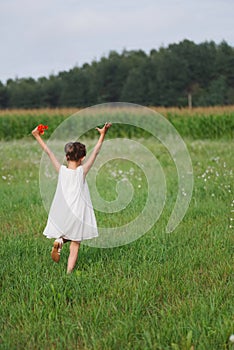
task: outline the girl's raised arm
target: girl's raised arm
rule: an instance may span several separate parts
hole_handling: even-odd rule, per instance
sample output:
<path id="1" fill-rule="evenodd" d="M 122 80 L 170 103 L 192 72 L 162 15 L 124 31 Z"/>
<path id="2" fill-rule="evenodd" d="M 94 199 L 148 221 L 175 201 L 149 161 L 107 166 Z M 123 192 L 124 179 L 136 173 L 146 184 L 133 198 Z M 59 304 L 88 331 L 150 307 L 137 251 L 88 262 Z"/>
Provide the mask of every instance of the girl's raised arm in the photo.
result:
<path id="1" fill-rule="evenodd" d="M 46 152 L 50 159 L 57 172 L 59 172 L 60 167 L 61 165 L 53 153 L 42 139 L 39 132 L 37 126 L 32 132 L 32 134 L 40 145 L 42 149 Z"/>
<path id="2" fill-rule="evenodd" d="M 83 169 L 84 175 L 85 177 L 92 166 L 100 150 L 105 137 L 106 133 L 111 126 L 113 124 L 109 123 L 105 123 L 104 127 L 100 129 L 101 128 L 96 128 L 98 131 L 100 135 L 99 139 L 90 156 L 83 166 Z"/>

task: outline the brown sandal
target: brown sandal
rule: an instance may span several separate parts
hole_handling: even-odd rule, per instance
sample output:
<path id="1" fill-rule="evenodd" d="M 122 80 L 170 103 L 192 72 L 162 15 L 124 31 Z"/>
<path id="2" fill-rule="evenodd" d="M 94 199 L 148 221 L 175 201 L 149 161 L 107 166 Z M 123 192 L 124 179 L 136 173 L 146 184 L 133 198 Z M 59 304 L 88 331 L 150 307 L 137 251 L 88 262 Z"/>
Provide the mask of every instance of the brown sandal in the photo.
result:
<path id="1" fill-rule="evenodd" d="M 55 241 L 53 245 L 52 252 L 51 251 L 51 256 L 54 262 L 58 263 L 60 259 L 60 252 L 62 248 L 62 244 L 56 241 Z"/>

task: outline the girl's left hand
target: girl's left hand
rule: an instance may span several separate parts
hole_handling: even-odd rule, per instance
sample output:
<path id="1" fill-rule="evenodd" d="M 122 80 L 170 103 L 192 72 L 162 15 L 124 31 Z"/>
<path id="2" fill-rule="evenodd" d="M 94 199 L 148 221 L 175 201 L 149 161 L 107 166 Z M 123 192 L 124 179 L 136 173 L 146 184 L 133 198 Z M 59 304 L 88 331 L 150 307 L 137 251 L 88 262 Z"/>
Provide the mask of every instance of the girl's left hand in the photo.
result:
<path id="1" fill-rule="evenodd" d="M 104 128 L 100 128 L 96 127 L 96 130 L 101 134 L 106 134 L 106 133 L 108 130 L 112 125 L 113 124 L 109 123 L 106 122 L 104 126 L 102 127 Z"/>
<path id="2" fill-rule="evenodd" d="M 33 132 L 31 132 L 34 137 L 36 136 L 40 136 L 40 133 L 38 129 L 38 125 L 34 130 L 31 131 Z"/>
<path id="3" fill-rule="evenodd" d="M 48 126 L 47 125 L 39 124 L 32 132 L 32 133 L 34 137 L 39 135 L 39 136 L 44 134 L 44 131 L 48 129 Z"/>

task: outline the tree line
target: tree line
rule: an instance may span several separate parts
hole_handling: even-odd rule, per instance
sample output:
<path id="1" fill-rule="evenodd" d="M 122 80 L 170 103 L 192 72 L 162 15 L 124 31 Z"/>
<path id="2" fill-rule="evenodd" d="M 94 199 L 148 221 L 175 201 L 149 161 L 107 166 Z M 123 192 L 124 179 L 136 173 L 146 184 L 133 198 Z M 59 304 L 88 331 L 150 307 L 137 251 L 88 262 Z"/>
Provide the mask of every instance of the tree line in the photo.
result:
<path id="1" fill-rule="evenodd" d="M 94 61 L 90 64 L 86 63 L 79 67 L 75 67 L 67 71 L 63 71 L 49 77 L 10 79 L 4 84 L 0 81 L 0 108 L 26 108 L 55 107 L 83 107 L 106 102 L 130 102 L 148 106 L 176 106 L 181 107 L 188 106 L 205 106 L 234 104 L 234 48 L 224 41 L 218 44 L 212 41 L 196 44 L 188 39 L 176 44 L 171 44 L 166 47 L 162 47 L 157 50 L 152 49 L 148 55 L 143 50 L 133 51 L 123 50 L 121 54 L 112 50 L 107 57 L 103 57 L 98 61 Z"/>

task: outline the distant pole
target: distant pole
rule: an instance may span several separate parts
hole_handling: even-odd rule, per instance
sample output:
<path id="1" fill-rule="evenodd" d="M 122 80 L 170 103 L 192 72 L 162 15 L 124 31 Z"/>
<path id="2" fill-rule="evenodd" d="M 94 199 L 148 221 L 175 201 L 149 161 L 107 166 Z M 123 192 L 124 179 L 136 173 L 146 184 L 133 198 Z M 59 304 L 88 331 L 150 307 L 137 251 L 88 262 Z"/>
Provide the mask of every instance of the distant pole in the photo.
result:
<path id="1" fill-rule="evenodd" d="M 189 109 L 192 109 L 192 94 L 190 93 L 188 93 L 188 105 Z"/>

